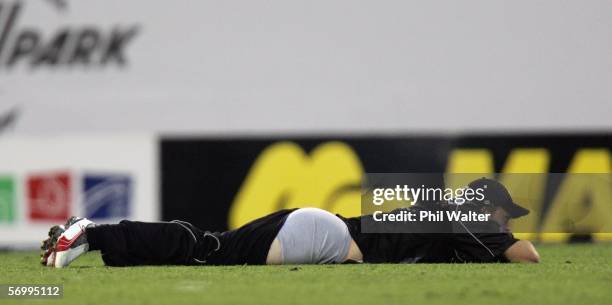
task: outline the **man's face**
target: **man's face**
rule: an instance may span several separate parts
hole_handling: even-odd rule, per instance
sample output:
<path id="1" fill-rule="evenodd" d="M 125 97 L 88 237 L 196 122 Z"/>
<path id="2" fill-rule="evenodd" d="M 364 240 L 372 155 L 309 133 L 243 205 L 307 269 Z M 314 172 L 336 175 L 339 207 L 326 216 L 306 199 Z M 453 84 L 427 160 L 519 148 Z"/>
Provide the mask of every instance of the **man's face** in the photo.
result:
<path id="1" fill-rule="evenodd" d="M 491 213 L 491 219 L 499 224 L 504 232 L 505 232 L 509 231 L 508 227 L 508 223 L 511 218 L 511 217 L 504 209 L 500 207 L 496 207 Z"/>

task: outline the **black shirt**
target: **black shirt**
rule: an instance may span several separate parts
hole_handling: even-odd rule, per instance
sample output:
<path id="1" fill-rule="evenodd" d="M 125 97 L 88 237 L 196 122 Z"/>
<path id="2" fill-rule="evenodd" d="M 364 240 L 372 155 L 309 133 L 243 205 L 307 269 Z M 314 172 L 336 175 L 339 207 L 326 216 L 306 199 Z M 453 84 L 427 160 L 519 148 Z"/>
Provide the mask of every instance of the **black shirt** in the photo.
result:
<path id="1" fill-rule="evenodd" d="M 373 221 L 373 215 L 348 218 L 337 215 L 345 222 L 352 237 L 362 252 L 364 262 L 371 263 L 441 263 L 474 262 L 486 263 L 491 262 L 508 262 L 503 253 L 518 240 L 510 233 L 362 233 L 362 221 Z"/>

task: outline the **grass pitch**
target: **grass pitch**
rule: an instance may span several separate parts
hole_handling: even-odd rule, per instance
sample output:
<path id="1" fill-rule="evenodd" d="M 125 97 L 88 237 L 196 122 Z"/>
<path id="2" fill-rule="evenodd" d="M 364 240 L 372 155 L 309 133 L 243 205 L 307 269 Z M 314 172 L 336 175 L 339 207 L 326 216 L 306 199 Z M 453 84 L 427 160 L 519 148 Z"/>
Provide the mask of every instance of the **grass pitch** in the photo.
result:
<path id="1" fill-rule="evenodd" d="M 612 244 L 596 245 L 562 245 L 538 247 L 543 261 L 540 265 L 506 264 L 354 265 L 292 266 L 170 267 L 148 267 L 116 268 L 104 267 L 98 253 L 94 252 L 82 257 L 67 269 L 51 269 L 38 265 L 38 254 L 30 252 L 0 252 L 0 284 L 64 284 L 64 298 L 54 300 L 28 299 L 0 299 L 1 304 L 182 304 L 383 304 L 468 304 L 472 305 L 523 304 L 612 304 Z"/>

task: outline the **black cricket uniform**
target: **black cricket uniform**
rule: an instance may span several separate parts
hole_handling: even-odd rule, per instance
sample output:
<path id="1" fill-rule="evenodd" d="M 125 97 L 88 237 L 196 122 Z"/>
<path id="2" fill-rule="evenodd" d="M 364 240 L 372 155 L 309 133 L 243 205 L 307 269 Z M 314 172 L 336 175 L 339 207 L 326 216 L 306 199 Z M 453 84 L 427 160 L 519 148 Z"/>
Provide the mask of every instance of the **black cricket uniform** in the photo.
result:
<path id="1" fill-rule="evenodd" d="M 85 229 L 91 250 L 101 250 L 104 263 L 111 266 L 156 265 L 236 265 L 247 264 L 260 265 L 265 264 L 270 247 L 284 223 L 287 216 L 297 209 L 285 209 L 255 220 L 237 229 L 219 233 L 212 233 L 205 232 L 185 222 L 160 222 L 152 223 L 124 221 L 114 225 L 98 225 Z M 503 254 L 516 240 L 510 233 L 463 233 L 459 234 L 441 233 L 361 233 L 361 221 L 372 219 L 371 215 L 348 218 L 337 215 L 347 226 L 352 237 L 360 248 L 365 263 L 443 263 L 466 262 L 507 262 Z"/>

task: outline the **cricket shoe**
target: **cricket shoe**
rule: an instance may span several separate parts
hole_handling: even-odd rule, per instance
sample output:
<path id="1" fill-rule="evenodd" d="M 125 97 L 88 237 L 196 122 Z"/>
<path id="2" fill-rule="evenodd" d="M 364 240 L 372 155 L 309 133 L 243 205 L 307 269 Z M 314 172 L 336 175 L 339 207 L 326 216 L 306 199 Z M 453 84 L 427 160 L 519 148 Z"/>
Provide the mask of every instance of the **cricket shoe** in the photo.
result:
<path id="1" fill-rule="evenodd" d="M 48 238 L 43 241 L 41 245 L 41 251 L 42 249 L 41 257 L 41 261 L 40 261 L 43 266 L 52 266 L 54 261 L 55 253 L 54 251 L 56 243 L 60 236 L 65 230 L 65 225 L 57 225 L 50 228 L 48 235 Z"/>
<path id="2" fill-rule="evenodd" d="M 61 233 L 54 246 L 54 250 L 52 251 L 53 261 L 52 265 L 56 268 L 62 268 L 67 266 L 81 255 L 87 252 L 89 248 L 85 230 L 89 226 L 94 224 L 93 222 L 85 218 L 80 218 L 72 216 L 65 225 L 65 231 Z"/>

